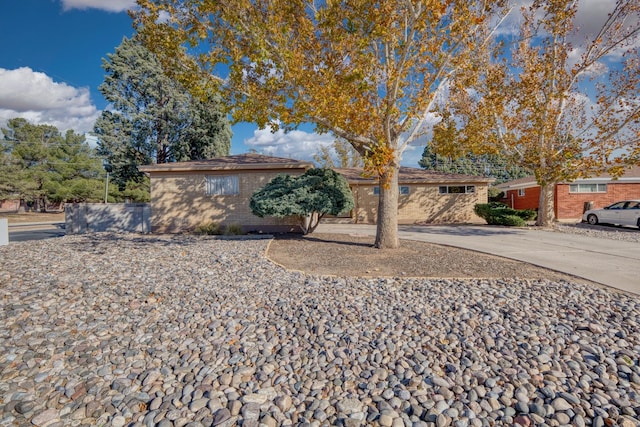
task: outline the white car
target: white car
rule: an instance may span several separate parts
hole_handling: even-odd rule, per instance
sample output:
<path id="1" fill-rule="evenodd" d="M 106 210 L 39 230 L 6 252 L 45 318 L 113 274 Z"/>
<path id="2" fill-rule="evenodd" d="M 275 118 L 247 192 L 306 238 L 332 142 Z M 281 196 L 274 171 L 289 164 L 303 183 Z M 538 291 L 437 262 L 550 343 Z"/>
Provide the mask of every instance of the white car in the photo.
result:
<path id="1" fill-rule="evenodd" d="M 583 215 L 582 220 L 594 225 L 600 223 L 632 226 L 636 226 L 640 228 L 640 200 L 627 200 L 625 201 L 620 201 L 601 209 L 593 209 L 586 211 Z"/>

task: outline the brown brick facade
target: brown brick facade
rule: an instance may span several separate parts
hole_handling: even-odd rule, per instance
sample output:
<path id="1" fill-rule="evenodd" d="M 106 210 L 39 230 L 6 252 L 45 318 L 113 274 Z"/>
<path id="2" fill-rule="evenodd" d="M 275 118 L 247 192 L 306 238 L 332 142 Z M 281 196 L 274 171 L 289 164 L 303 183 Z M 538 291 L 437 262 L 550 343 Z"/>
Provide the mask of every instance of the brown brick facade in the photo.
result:
<path id="1" fill-rule="evenodd" d="M 198 226 L 213 222 L 224 225 L 239 224 L 246 231 L 270 232 L 275 231 L 299 231 L 298 218 L 260 218 L 252 214 L 248 204 L 252 194 L 280 174 L 300 175 L 313 166 L 309 162 L 265 156 L 250 153 L 246 154 L 199 161 L 144 166 L 139 169 L 148 174 L 151 182 L 151 222 L 153 232 L 180 232 L 192 230 Z M 474 212 L 474 204 L 487 202 L 488 185 L 493 179 L 455 174 L 447 174 L 404 167 L 399 170 L 399 185 L 409 192 L 399 196 L 398 217 L 400 224 L 483 222 Z M 337 169 L 348 181 L 352 190 L 356 207 L 349 214 L 328 220 L 343 222 L 375 223 L 377 218 L 378 196 L 374 191 L 378 184 L 376 179 L 365 177 L 361 169 Z M 221 195 L 207 195 L 207 177 L 237 177 L 237 194 Z M 463 187 L 463 194 L 440 194 L 439 186 Z M 464 193 L 467 186 L 474 186 L 475 192 Z"/>
<path id="2" fill-rule="evenodd" d="M 161 233 L 190 231 L 199 226 L 214 222 L 223 225 L 240 225 L 247 232 L 299 231 L 298 218 L 259 218 L 252 213 L 249 207 L 250 199 L 254 192 L 263 187 L 278 174 L 300 175 L 313 166 L 310 162 L 247 153 L 243 154 L 196 161 L 161 164 L 145 166 L 138 168 L 150 176 L 151 186 L 151 215 L 152 231 Z M 207 193 L 207 177 L 233 177 L 238 180 L 228 190 L 237 194 L 216 195 Z M 215 192 L 218 184 L 213 182 L 211 192 Z"/>
<path id="3" fill-rule="evenodd" d="M 151 183 L 152 217 L 152 231 L 157 232 L 179 232 L 192 230 L 199 225 L 214 222 L 226 225 L 241 224 L 246 231 L 298 231 L 297 218 L 259 218 L 252 213 L 249 207 L 249 201 L 253 193 L 264 186 L 278 174 L 285 173 L 292 175 L 301 175 L 305 170 L 276 170 L 278 169 L 245 171 L 237 170 L 212 171 L 206 172 L 154 173 Z M 237 176 L 239 181 L 239 195 L 206 195 L 205 176 Z"/>
<path id="4" fill-rule="evenodd" d="M 484 221 L 474 213 L 474 206 L 478 203 L 486 203 L 488 196 L 488 183 L 468 183 L 475 186 L 475 193 L 465 194 L 439 194 L 439 184 L 400 184 L 404 187 L 409 187 L 409 195 L 399 195 L 398 214 L 398 224 L 459 223 L 484 223 Z M 355 208 L 351 218 L 357 223 L 375 223 L 377 217 L 378 195 L 374 194 L 375 185 L 352 185 L 351 188 L 354 196 Z"/>

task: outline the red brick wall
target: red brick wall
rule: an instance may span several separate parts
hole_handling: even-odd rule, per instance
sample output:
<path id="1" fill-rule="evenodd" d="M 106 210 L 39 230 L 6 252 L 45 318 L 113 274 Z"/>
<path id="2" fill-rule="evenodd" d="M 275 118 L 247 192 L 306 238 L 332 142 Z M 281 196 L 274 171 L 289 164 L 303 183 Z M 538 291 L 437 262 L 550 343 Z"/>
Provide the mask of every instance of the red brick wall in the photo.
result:
<path id="1" fill-rule="evenodd" d="M 518 196 L 518 190 L 507 190 L 506 195 L 505 203 L 509 206 L 515 209 L 537 209 L 538 207 L 540 192 L 540 187 L 533 187 L 531 188 L 526 188 L 524 196 Z"/>
<path id="2" fill-rule="evenodd" d="M 17 212 L 19 208 L 20 204 L 20 200 L 0 200 L 0 212 Z"/>
<path id="3" fill-rule="evenodd" d="M 584 202 L 593 202 L 593 208 L 601 208 L 617 201 L 629 199 L 640 199 L 640 184 L 626 183 L 607 183 L 607 193 L 569 193 L 569 184 L 558 184 L 556 191 L 556 215 L 558 220 L 567 219 L 577 219 L 582 217 Z"/>
<path id="4" fill-rule="evenodd" d="M 582 215 L 585 202 L 593 202 L 593 208 L 601 208 L 617 201 L 631 199 L 640 199 L 640 183 L 607 183 L 607 193 L 569 193 L 570 188 L 569 184 L 560 184 L 556 186 L 556 204 L 555 213 L 558 220 L 580 219 Z M 506 197 L 503 201 L 515 209 L 538 209 L 540 190 L 539 186 L 531 188 L 525 188 L 525 196 L 518 196 L 518 190 L 507 190 Z"/>

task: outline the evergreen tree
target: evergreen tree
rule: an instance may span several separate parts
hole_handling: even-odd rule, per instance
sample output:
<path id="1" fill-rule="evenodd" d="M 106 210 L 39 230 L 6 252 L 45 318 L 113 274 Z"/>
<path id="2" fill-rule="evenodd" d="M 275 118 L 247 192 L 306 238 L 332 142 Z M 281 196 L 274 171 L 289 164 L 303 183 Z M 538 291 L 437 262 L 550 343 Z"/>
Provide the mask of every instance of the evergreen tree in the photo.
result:
<path id="1" fill-rule="evenodd" d="M 254 214 L 260 217 L 269 216 L 277 217 L 298 216 L 300 220 L 300 226 L 305 234 L 313 232 L 325 214 L 337 215 L 354 208 L 353 195 L 345 178 L 333 170 L 327 169 L 309 169 L 303 175 L 296 177 L 283 174 L 274 178 L 264 187 L 253 194 L 250 200 L 250 208 Z"/>
<path id="2" fill-rule="evenodd" d="M 496 184 L 531 175 L 530 171 L 513 163 L 507 158 L 499 154 L 478 154 L 468 151 L 463 151 L 466 146 L 462 144 L 451 145 L 451 141 L 456 141 L 459 136 L 455 122 L 447 111 L 441 113 L 444 118 L 434 127 L 432 140 L 426 146 L 419 164 L 422 168 L 441 172 L 490 177 L 495 179 Z"/>
<path id="3" fill-rule="evenodd" d="M 190 124 L 187 128 L 184 135 L 184 147 L 177 158 L 177 160 L 193 160 L 204 159 L 228 155 L 230 151 L 230 145 L 232 134 L 231 128 L 221 105 L 221 101 L 219 96 L 209 96 L 204 98 L 196 97 L 191 97 Z"/>
<path id="4" fill-rule="evenodd" d="M 98 201 L 103 187 L 101 162 L 94 150 L 89 147 L 84 137 L 70 130 L 62 135 L 56 127 L 48 125 L 33 125 L 22 118 L 10 119 L 7 128 L 2 130 L 3 137 L 0 141 L 4 160 L 0 166 L 0 198 L 18 198 L 22 201 L 34 205 L 35 209 L 45 210 L 48 202 L 65 202 Z"/>
<path id="5" fill-rule="evenodd" d="M 212 97 L 194 97 L 179 83 L 165 74 L 158 59 L 136 39 L 124 38 L 119 47 L 102 62 L 106 74 L 105 79 L 99 90 L 111 104 L 114 111 L 104 111 L 93 129 L 99 138 L 99 152 L 113 168 L 113 179 L 123 191 L 128 181 L 142 182 L 142 175 L 137 169 L 138 165 L 190 160 L 229 154 L 231 132 L 228 120 L 219 107 L 219 99 Z"/>
<path id="6" fill-rule="evenodd" d="M 481 155 L 470 153 L 460 157 L 456 157 L 435 153 L 432 146 L 428 144 L 424 149 L 422 157 L 418 163 L 424 169 L 442 172 L 494 178 L 496 184 L 520 178 L 531 175 L 530 171 L 516 165 L 511 165 L 503 156 L 487 154 Z"/>

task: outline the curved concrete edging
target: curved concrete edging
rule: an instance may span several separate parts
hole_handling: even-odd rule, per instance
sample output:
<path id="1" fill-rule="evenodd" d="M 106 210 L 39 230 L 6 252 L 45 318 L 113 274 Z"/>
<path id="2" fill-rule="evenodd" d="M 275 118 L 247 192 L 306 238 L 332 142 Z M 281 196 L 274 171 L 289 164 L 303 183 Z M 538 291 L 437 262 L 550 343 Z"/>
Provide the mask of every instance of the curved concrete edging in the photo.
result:
<path id="1" fill-rule="evenodd" d="M 624 291 L 640 295 L 640 243 L 620 241 L 544 230 L 474 225 L 430 225 L 426 226 L 400 225 L 399 230 L 399 238 L 459 247 L 525 262 L 578 277 Z M 375 235 L 375 225 L 345 224 L 321 224 L 315 232 Z"/>

